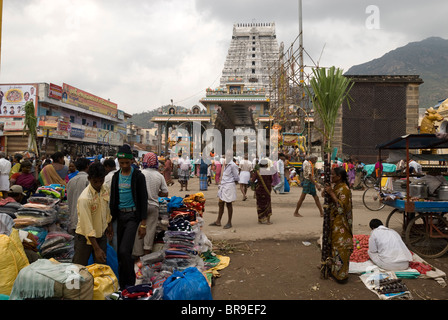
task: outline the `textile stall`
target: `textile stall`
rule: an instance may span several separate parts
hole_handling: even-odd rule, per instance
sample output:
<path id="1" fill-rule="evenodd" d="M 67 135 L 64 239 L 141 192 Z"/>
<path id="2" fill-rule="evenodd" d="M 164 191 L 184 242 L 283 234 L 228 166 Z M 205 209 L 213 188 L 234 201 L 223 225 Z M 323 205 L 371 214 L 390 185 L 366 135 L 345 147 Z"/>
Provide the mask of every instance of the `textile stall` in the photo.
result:
<path id="1" fill-rule="evenodd" d="M 184 198 L 176 197 L 159 198 L 159 222 L 157 228 L 156 239 L 152 253 L 142 256 L 140 260 L 136 265 L 137 280 L 131 296 L 128 292 L 115 292 L 106 299 L 119 300 L 133 299 L 154 300 L 212 300 L 211 291 L 212 279 L 219 276 L 219 271 L 228 266 L 230 258 L 213 253 L 211 242 L 201 230 L 204 222 L 203 217 L 205 210 L 205 198 L 203 193 L 196 193 Z"/>
<path id="2" fill-rule="evenodd" d="M 0 201 L 0 214 L 4 223 L 6 216 L 11 220 L 5 230 L 5 223 L 1 224 L 4 230 L 2 240 L 4 245 L 14 242 L 14 246 L 8 246 L 9 254 L 24 258 L 25 263 L 15 263 L 5 255 L 0 256 L 1 263 L 4 267 L 0 269 L 1 274 L 12 265 L 16 266 L 14 272 L 9 271 L 9 275 L 15 274 L 13 286 L 7 287 L 0 283 L 0 291 L 11 299 L 61 298 L 66 298 L 71 295 L 63 291 L 64 284 L 54 285 L 54 279 L 47 278 L 49 274 L 42 276 L 46 279 L 50 279 L 49 283 L 32 282 L 36 279 L 45 271 L 52 273 L 56 265 L 67 264 L 71 266 L 74 249 L 73 236 L 67 232 L 68 212 L 65 193 L 65 187 L 61 185 L 40 186 L 33 195 L 27 199 L 26 203 L 22 205 L 11 198 L 7 198 Z M 46 262 L 50 262 L 48 270 L 40 265 Z M 79 297 L 78 291 L 71 297 Z M 66 278 L 70 273 L 66 273 L 66 269 L 62 268 L 66 274 Z M 83 267 L 77 267 L 79 271 Z M 53 276 L 58 277 L 56 272 Z M 12 236 L 17 234 L 18 238 Z M 14 261 L 21 261 L 14 258 Z M 84 276 L 84 281 L 88 278 Z"/>
<path id="3" fill-rule="evenodd" d="M 108 244 L 107 257 L 107 265 L 95 264 L 91 258 L 87 267 L 71 263 L 74 253 L 74 237 L 68 233 L 69 215 L 64 186 L 58 185 L 42 186 L 23 205 L 6 199 L 0 201 L 0 250 L 4 253 L 0 257 L 0 273 L 5 276 L 0 283 L 0 293 L 3 300 L 46 299 L 117 300 L 211 300 L 211 287 L 213 278 L 219 276 L 219 271 L 228 266 L 230 259 L 213 253 L 212 244 L 202 231 L 205 198 L 203 192 L 184 197 L 159 198 L 160 210 L 154 245 L 152 253 L 143 256 L 135 266 L 136 278 L 135 286 L 119 291 L 117 276 L 117 257 L 113 248 Z M 11 263 L 11 256 L 15 257 L 16 264 Z"/>

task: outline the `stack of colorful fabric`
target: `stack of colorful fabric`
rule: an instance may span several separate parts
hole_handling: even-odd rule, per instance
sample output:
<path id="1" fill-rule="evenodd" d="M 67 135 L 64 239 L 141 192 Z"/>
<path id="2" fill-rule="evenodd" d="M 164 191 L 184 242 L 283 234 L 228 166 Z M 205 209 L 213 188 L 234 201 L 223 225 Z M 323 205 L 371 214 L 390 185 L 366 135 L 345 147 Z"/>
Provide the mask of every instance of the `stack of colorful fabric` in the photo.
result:
<path id="1" fill-rule="evenodd" d="M 52 207 L 45 205 L 33 203 L 27 203 L 22 206 L 16 213 L 16 217 L 14 220 L 16 228 L 22 228 L 30 226 L 35 226 L 39 227 L 53 224 L 57 219 L 57 211 Z"/>
<path id="2" fill-rule="evenodd" d="M 74 243 L 73 236 L 64 231 L 50 231 L 47 235 L 44 242 L 40 247 L 40 252 L 43 258 L 48 259 L 52 258 L 60 262 L 71 262 L 74 254 Z"/>

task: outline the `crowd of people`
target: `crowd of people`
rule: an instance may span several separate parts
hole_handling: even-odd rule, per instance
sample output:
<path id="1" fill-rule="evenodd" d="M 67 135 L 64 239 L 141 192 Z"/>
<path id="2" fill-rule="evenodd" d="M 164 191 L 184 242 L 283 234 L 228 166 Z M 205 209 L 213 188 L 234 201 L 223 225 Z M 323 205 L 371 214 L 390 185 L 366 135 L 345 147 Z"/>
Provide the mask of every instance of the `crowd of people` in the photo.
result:
<path id="1" fill-rule="evenodd" d="M 66 194 L 70 215 L 69 232 L 75 239 L 73 263 L 87 265 L 91 255 L 95 263 L 106 263 L 107 244 L 111 242 L 117 254 L 120 288 L 125 288 L 135 284 L 136 278 L 134 267 L 137 258 L 152 252 L 159 212 L 159 197 L 169 197 L 168 187 L 174 185 L 173 176 L 177 176 L 181 191 L 190 191 L 188 184 L 190 178 L 196 174 L 199 179 L 199 190 L 204 191 L 213 183 L 218 184 L 218 216 L 211 226 L 219 227 L 227 209 L 227 220 L 223 228 L 232 228 L 233 204 L 237 199 L 238 188 L 246 202 L 249 188 L 254 191 L 259 224 L 270 225 L 272 215 L 271 192 L 283 194 L 289 192 L 289 185 L 295 182 L 303 188 L 293 213 L 294 217 L 301 217 L 300 208 L 307 194 L 313 196 L 321 218 L 324 214 L 317 192 L 329 199 L 328 205 L 331 223 L 332 275 L 337 281 L 345 281 L 348 277 L 349 258 L 353 250 L 352 213 L 352 191 L 356 179 L 351 172 L 354 166 L 353 162 L 333 165 L 331 171 L 331 185 L 319 184 L 316 167 L 317 156 L 309 155 L 303 159 L 301 180 L 289 165 L 289 155 L 280 152 L 277 162 L 265 157 L 250 162 L 247 155 L 236 159 L 232 151 L 226 153 L 223 158 L 213 154 L 209 163 L 202 159 L 194 163 L 187 156 L 180 153 L 174 162 L 168 157 L 159 157 L 153 152 L 146 153 L 139 163 L 135 159 L 130 146 L 126 144 L 120 147 L 115 157 L 90 159 L 83 157 L 69 159 L 60 152 L 53 154 L 50 159 L 40 161 L 17 154 L 10 160 L 6 159 L 6 155 L 0 152 L 0 189 L 3 197 L 14 196 L 18 193 L 24 194 L 19 200 L 26 204 L 26 198 L 33 194 L 38 186 L 61 184 L 66 187 Z M 375 233 L 386 232 L 377 222 L 372 228 L 379 229 Z M 378 262 L 378 251 L 374 255 Z"/>

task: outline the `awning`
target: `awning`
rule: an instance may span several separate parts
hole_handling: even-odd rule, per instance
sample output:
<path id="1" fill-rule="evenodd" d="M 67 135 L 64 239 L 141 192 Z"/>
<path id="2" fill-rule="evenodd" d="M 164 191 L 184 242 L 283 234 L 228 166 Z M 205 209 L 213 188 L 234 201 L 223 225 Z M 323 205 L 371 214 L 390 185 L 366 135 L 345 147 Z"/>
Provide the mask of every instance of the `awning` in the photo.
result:
<path id="1" fill-rule="evenodd" d="M 408 135 L 402 136 L 385 143 L 377 145 L 375 149 L 387 149 L 391 150 L 398 149 L 407 149 L 407 140 L 409 143 L 409 149 L 437 149 L 448 148 L 448 139 L 439 138 L 434 134 L 410 134 Z"/>

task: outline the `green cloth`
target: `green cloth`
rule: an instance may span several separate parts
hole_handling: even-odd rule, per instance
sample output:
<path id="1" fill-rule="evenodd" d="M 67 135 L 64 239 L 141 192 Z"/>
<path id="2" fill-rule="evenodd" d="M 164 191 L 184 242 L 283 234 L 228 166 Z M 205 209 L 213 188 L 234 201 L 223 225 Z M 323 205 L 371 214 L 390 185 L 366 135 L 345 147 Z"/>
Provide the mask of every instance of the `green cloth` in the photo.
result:
<path id="1" fill-rule="evenodd" d="M 78 273 L 77 266 L 71 263 L 54 263 L 47 259 L 39 259 L 26 267 L 21 269 L 14 283 L 10 296 L 10 300 L 20 300 L 30 298 L 52 298 L 54 295 L 54 285 L 55 281 L 62 283 L 73 280 L 84 281 L 84 278 Z"/>

